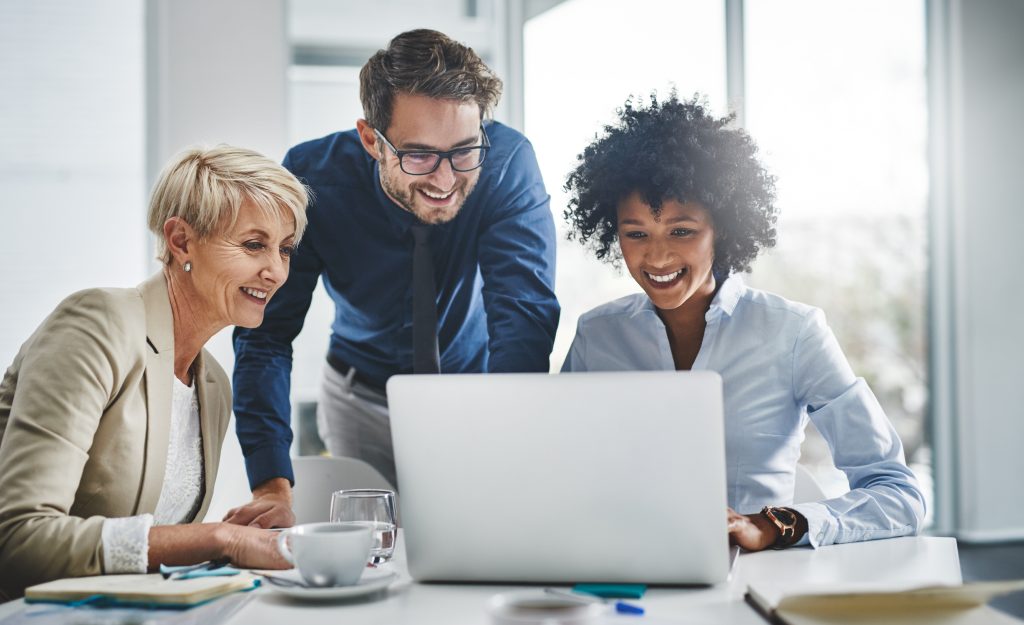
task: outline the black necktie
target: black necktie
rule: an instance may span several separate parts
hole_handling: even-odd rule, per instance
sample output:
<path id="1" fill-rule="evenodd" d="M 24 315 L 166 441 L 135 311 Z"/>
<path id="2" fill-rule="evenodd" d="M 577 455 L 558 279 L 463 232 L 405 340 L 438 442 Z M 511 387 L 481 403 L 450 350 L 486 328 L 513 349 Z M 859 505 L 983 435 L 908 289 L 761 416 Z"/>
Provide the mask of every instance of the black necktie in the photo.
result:
<path id="1" fill-rule="evenodd" d="M 430 227 L 424 224 L 416 224 L 411 227 L 415 243 L 413 253 L 413 373 L 439 373 L 439 353 L 437 333 L 436 291 L 433 262 L 429 241 Z"/>

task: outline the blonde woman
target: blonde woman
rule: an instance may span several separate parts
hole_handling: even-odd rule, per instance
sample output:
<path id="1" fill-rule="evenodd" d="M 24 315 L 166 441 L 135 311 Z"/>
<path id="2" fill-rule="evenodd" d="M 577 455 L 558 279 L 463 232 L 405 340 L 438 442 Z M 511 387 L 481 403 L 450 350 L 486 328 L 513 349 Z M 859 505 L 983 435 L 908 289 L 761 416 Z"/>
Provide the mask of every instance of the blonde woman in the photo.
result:
<path id="1" fill-rule="evenodd" d="M 287 568 L 273 546 L 274 533 L 258 527 L 221 523 L 200 524 L 210 500 L 231 407 L 230 386 L 224 371 L 202 346 L 226 326 L 256 327 L 262 323 L 265 306 L 288 277 L 290 257 L 306 226 L 307 190 L 286 170 L 256 152 L 229 146 L 189 150 L 175 158 L 160 176 L 149 207 L 149 225 L 158 240 L 162 270 L 134 289 L 88 289 L 67 297 L 23 345 L 0 384 L 0 599 L 18 597 L 30 585 L 62 577 L 150 571 L 160 564 L 186 564 L 224 557 L 243 567 Z M 269 504 L 267 516 L 291 523 L 287 500 Z"/>

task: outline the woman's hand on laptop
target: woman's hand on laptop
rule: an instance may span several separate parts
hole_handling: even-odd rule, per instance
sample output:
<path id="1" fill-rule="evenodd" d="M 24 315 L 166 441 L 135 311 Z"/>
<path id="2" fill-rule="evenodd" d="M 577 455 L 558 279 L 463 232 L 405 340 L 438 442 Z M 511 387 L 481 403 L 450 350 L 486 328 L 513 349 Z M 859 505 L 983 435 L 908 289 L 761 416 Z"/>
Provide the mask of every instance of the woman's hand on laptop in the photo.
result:
<path id="1" fill-rule="evenodd" d="M 728 507 L 728 528 L 730 544 L 735 544 L 748 551 L 758 551 L 774 546 L 779 537 L 779 529 L 769 520 L 759 513 L 747 515 L 741 515 Z"/>

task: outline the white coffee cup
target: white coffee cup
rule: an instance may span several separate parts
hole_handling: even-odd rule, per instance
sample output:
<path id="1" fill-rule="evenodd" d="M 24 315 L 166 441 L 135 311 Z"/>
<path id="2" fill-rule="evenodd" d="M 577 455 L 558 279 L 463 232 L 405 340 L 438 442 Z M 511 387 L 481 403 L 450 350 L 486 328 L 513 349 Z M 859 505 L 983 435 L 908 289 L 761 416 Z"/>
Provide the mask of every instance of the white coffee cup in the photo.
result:
<path id="1" fill-rule="evenodd" d="M 308 585 L 321 587 L 353 585 L 357 582 L 365 569 L 372 544 L 372 530 L 369 526 L 351 523 L 336 523 L 325 522 L 300 525 L 284 531 L 278 536 L 277 547 L 283 557 L 296 568 Z"/>
<path id="2" fill-rule="evenodd" d="M 603 605 L 583 603 L 567 598 L 563 598 L 537 590 L 527 590 L 503 593 L 495 595 L 488 601 L 487 610 L 494 625 L 583 625 L 597 622 L 606 610 Z"/>

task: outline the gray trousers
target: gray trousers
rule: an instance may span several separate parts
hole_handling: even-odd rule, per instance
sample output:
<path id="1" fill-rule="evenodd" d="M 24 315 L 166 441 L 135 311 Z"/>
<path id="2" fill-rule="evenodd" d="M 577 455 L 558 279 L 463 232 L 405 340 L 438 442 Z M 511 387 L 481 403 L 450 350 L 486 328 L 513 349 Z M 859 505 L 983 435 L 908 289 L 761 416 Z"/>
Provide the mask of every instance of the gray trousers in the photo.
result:
<path id="1" fill-rule="evenodd" d="M 349 375 L 343 375 L 329 365 L 325 365 L 317 406 L 317 421 L 319 433 L 330 455 L 357 458 L 366 462 L 379 471 L 392 485 L 397 486 L 389 416 L 386 395 L 351 379 L 354 370 L 350 370 Z"/>

